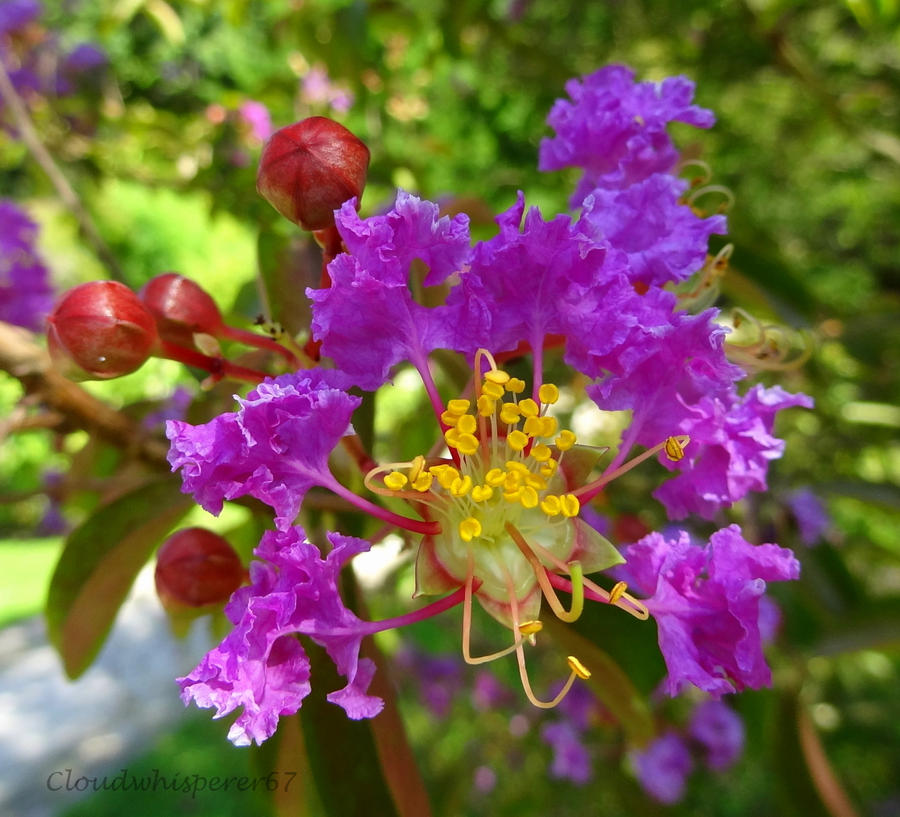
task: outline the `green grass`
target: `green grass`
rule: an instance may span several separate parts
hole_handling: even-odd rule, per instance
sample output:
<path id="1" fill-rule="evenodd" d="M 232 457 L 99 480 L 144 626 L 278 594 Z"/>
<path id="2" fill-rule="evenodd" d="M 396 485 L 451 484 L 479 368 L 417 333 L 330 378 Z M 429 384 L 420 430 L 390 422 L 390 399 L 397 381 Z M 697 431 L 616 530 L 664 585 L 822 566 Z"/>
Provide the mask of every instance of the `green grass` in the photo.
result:
<path id="1" fill-rule="evenodd" d="M 62 538 L 28 539 L 0 541 L 0 627 L 19 619 L 37 614 L 43 610 L 48 585 L 62 546 Z"/>

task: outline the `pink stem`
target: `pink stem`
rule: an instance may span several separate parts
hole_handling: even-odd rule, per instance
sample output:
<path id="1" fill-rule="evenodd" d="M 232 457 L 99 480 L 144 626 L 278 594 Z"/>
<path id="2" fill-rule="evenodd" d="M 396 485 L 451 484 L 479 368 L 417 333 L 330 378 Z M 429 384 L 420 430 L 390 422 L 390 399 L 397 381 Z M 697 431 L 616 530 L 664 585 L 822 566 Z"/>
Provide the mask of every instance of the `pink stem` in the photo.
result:
<path id="1" fill-rule="evenodd" d="M 295 368 L 299 366 L 299 362 L 296 357 L 291 351 L 272 339 L 254 332 L 223 324 L 222 334 L 229 338 L 254 347 L 271 351 L 281 355 L 289 364 Z"/>
<path id="2" fill-rule="evenodd" d="M 177 361 L 189 366 L 207 371 L 217 380 L 227 377 L 255 384 L 261 383 L 268 375 L 259 371 L 235 365 L 223 358 L 210 357 L 170 342 L 160 340 L 156 356 Z"/>

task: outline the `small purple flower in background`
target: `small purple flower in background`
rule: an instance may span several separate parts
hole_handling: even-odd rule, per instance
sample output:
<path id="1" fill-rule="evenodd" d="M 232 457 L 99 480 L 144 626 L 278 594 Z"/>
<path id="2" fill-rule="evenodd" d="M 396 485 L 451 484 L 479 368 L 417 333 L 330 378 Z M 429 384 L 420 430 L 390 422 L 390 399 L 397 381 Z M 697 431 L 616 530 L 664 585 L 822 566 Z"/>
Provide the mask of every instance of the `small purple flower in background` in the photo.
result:
<path id="1" fill-rule="evenodd" d="M 43 9 L 39 0 L 3 0 L 0 4 L 0 35 L 20 30 L 40 16 Z"/>
<path id="2" fill-rule="evenodd" d="M 39 332 L 43 327 L 45 318 L 53 307 L 53 291 L 49 281 L 48 271 L 37 255 L 34 246 L 37 235 L 37 225 L 13 202 L 0 199 L 0 319 Z"/>
<path id="3" fill-rule="evenodd" d="M 338 84 L 332 82 L 325 68 L 319 65 L 315 65 L 310 68 L 301 80 L 300 93 L 301 101 L 312 106 L 327 106 L 338 113 L 345 113 L 353 106 L 354 96 L 350 91 Z"/>
<path id="4" fill-rule="evenodd" d="M 689 735 L 705 749 L 707 766 L 716 771 L 722 771 L 732 766 L 743 752 L 745 734 L 743 722 L 738 714 L 723 701 L 709 700 L 698 705 L 693 712 L 688 729 Z"/>
<path id="5" fill-rule="evenodd" d="M 247 100 L 239 106 L 238 113 L 241 119 L 250 126 L 251 133 L 254 139 L 261 143 L 267 140 L 273 131 L 271 117 L 268 109 L 263 103 L 253 100 Z"/>
<path id="6" fill-rule="evenodd" d="M 407 675 L 415 677 L 422 702 L 435 716 L 442 719 L 447 717 L 463 682 L 463 664 L 457 656 L 440 655 L 436 656 L 410 649 L 399 651 L 396 657 L 397 664 Z"/>
<path id="7" fill-rule="evenodd" d="M 163 425 L 170 420 L 183 420 L 194 398 L 193 392 L 179 385 L 170 396 L 163 401 L 152 411 L 147 413 L 142 419 L 142 426 L 149 430 L 154 430 Z"/>
<path id="8" fill-rule="evenodd" d="M 813 546 L 820 542 L 831 527 L 831 520 L 824 502 L 810 488 L 801 488 L 790 493 L 787 498 L 786 504 L 796 521 L 801 542 L 808 546 Z"/>
<path id="9" fill-rule="evenodd" d="M 670 805 L 680 801 L 684 795 L 687 778 L 693 766 L 689 745 L 677 733 L 669 732 L 652 741 L 645 749 L 632 752 L 631 757 L 639 783 L 650 796 L 662 803 Z"/>
<path id="10" fill-rule="evenodd" d="M 544 724 L 541 730 L 541 737 L 553 749 L 553 758 L 550 770 L 551 776 L 557 779 L 566 779 L 583 786 L 593 778 L 593 766 L 590 753 L 582 738 L 581 732 L 567 721 L 556 721 Z"/>

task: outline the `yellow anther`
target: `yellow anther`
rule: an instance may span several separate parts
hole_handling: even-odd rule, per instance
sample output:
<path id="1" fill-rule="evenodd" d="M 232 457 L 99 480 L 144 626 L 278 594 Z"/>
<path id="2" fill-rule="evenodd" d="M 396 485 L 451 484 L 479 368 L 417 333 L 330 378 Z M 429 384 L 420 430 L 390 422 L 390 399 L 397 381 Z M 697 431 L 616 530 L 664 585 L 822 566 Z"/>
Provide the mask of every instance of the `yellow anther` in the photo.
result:
<path id="1" fill-rule="evenodd" d="M 531 620 L 522 622 L 517 626 L 521 634 L 526 636 L 533 635 L 541 631 L 543 627 L 542 623 L 538 620 Z"/>
<path id="2" fill-rule="evenodd" d="M 525 448 L 529 441 L 529 436 L 517 429 L 510 432 L 507 436 L 507 444 L 513 451 L 520 452 Z"/>
<path id="3" fill-rule="evenodd" d="M 519 487 L 513 490 L 505 490 L 503 494 L 504 500 L 511 503 L 515 503 L 519 502 L 523 492 L 523 487 Z"/>
<path id="4" fill-rule="evenodd" d="M 558 427 L 558 422 L 556 418 L 551 416 L 545 416 L 541 418 L 541 429 L 538 436 L 549 438 L 553 436 L 556 432 Z"/>
<path id="5" fill-rule="evenodd" d="M 424 456 L 421 455 L 417 455 L 410 464 L 408 475 L 410 482 L 414 483 L 424 470 L 426 462 Z"/>
<path id="6" fill-rule="evenodd" d="M 558 460 L 550 459 L 540 467 L 539 472 L 544 478 L 550 479 L 555 474 L 558 467 Z"/>
<path id="7" fill-rule="evenodd" d="M 504 389 L 503 385 L 491 382 L 492 381 L 485 381 L 482 386 L 482 393 L 498 401 L 504 395 Z"/>
<path id="8" fill-rule="evenodd" d="M 432 473 L 422 471 L 411 483 L 413 489 L 422 493 L 429 491 L 432 485 L 434 477 Z"/>
<path id="9" fill-rule="evenodd" d="M 525 480 L 525 484 L 533 488 L 538 491 L 546 490 L 547 486 L 546 480 L 537 474 L 529 474 Z"/>
<path id="10" fill-rule="evenodd" d="M 493 369 L 484 373 L 484 380 L 493 383 L 500 385 L 505 385 L 511 380 L 510 375 L 505 371 L 497 369 Z"/>
<path id="11" fill-rule="evenodd" d="M 473 486 L 472 478 L 468 474 L 462 477 L 456 477 L 448 488 L 452 496 L 458 497 L 462 497 L 469 493 Z"/>
<path id="12" fill-rule="evenodd" d="M 445 411 L 441 413 L 440 418 L 441 421 L 444 425 L 452 427 L 456 425 L 461 415 L 455 414 L 449 411 Z"/>
<path id="13" fill-rule="evenodd" d="M 542 443 L 531 447 L 530 456 L 538 462 L 546 462 L 551 458 L 552 452 L 550 448 Z"/>
<path id="14" fill-rule="evenodd" d="M 406 475 L 398 471 L 394 471 L 384 476 L 384 484 L 391 490 L 398 491 L 402 489 L 406 486 L 408 479 Z"/>
<path id="15" fill-rule="evenodd" d="M 561 512 L 565 517 L 573 518 L 577 516 L 580 510 L 580 502 L 577 497 L 572 494 L 565 494 L 560 497 L 561 507 Z"/>
<path id="16" fill-rule="evenodd" d="M 472 499 L 477 503 L 487 501 L 493 496 L 494 490 L 490 485 L 479 484 L 474 486 L 472 489 L 471 494 Z"/>
<path id="17" fill-rule="evenodd" d="M 516 473 L 526 477 L 531 472 L 525 464 L 519 461 L 513 460 L 508 460 L 505 464 L 508 471 Z"/>
<path id="18" fill-rule="evenodd" d="M 678 461 L 684 458 L 684 449 L 680 441 L 674 437 L 668 437 L 665 443 L 665 452 L 669 460 L 674 461 Z"/>
<path id="19" fill-rule="evenodd" d="M 571 431 L 567 429 L 563 429 L 555 440 L 555 445 L 559 451 L 565 451 L 571 449 L 577 441 L 576 435 Z"/>
<path id="20" fill-rule="evenodd" d="M 450 448 L 457 448 L 459 441 L 460 434 L 456 428 L 449 428 L 444 433 L 444 438 Z"/>
<path id="21" fill-rule="evenodd" d="M 507 476 L 505 471 L 495 467 L 489 470 L 485 475 L 485 482 L 489 485 L 497 487 L 503 484 Z"/>
<path id="22" fill-rule="evenodd" d="M 460 538 L 465 542 L 471 542 L 473 538 L 480 536 L 482 530 L 482 526 L 479 520 L 473 517 L 467 517 L 460 522 L 458 528 Z"/>
<path id="23" fill-rule="evenodd" d="M 508 472 L 502 485 L 504 491 L 511 492 L 517 491 L 522 487 L 523 483 L 522 475 L 515 472 Z"/>
<path id="24" fill-rule="evenodd" d="M 582 663 L 579 659 L 574 656 L 567 656 L 567 662 L 570 668 L 575 675 L 583 680 L 587 680 L 591 677 L 591 673 Z"/>
<path id="25" fill-rule="evenodd" d="M 525 388 L 525 382 L 518 378 L 511 378 L 506 384 L 506 390 L 514 394 L 519 394 L 523 392 Z"/>
<path id="26" fill-rule="evenodd" d="M 542 426 L 542 418 L 535 416 L 528 416 L 523 424 L 522 431 L 530 437 L 534 437 L 541 436 Z"/>
<path id="27" fill-rule="evenodd" d="M 545 404 L 553 404 L 557 402 L 560 396 L 558 387 L 554 384 L 546 383 L 540 386 L 538 393 L 540 401 Z"/>
<path id="28" fill-rule="evenodd" d="M 627 589 L 627 584 L 623 581 L 618 581 L 612 588 L 609 593 L 609 604 L 615 604 L 624 595 Z"/>
<path id="29" fill-rule="evenodd" d="M 501 410 L 499 415 L 501 422 L 508 424 L 516 424 L 520 418 L 521 413 L 517 404 L 507 402 L 502 404 Z"/>
<path id="30" fill-rule="evenodd" d="M 465 414 L 460 417 L 458 422 L 456 425 L 457 430 L 463 434 L 474 434 L 477 428 L 477 421 L 474 415 L 469 414 Z"/>
<path id="31" fill-rule="evenodd" d="M 518 404 L 522 413 L 525 417 L 537 416 L 539 413 L 539 405 L 531 398 L 526 398 L 518 403 Z"/>
<path id="32" fill-rule="evenodd" d="M 459 452 L 464 455 L 470 456 L 476 453 L 479 448 L 479 442 L 477 437 L 469 433 L 459 434 L 458 442 L 456 447 Z"/>
<path id="33" fill-rule="evenodd" d="M 482 394 L 477 401 L 477 409 L 480 416 L 485 417 L 489 417 L 494 413 L 496 406 L 496 400 L 486 394 Z"/>
<path id="34" fill-rule="evenodd" d="M 459 416 L 464 414 L 469 410 L 470 402 L 468 399 L 458 398 L 456 399 L 451 399 L 447 405 L 447 411 L 452 414 Z"/>
<path id="35" fill-rule="evenodd" d="M 520 499 L 520 503 L 524 508 L 529 509 L 537 507 L 539 500 L 539 496 L 537 492 L 533 487 L 527 485 L 522 488 Z"/>
<path id="36" fill-rule="evenodd" d="M 459 477 L 459 473 L 453 466 L 447 465 L 432 466 L 429 470 L 437 479 L 439 483 L 445 490 L 449 490 L 453 480 Z"/>
<path id="37" fill-rule="evenodd" d="M 547 495 L 540 503 L 541 510 L 548 516 L 556 516 L 561 514 L 561 503 L 559 497 L 555 495 Z"/>

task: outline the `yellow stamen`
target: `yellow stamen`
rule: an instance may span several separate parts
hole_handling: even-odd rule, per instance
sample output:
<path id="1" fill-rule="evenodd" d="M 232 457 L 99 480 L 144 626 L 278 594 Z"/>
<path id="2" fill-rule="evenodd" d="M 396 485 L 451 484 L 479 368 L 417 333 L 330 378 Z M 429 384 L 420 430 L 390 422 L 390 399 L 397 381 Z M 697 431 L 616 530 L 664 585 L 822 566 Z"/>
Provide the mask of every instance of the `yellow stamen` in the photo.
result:
<path id="1" fill-rule="evenodd" d="M 455 448 L 462 454 L 469 456 L 473 455 L 479 448 L 479 439 L 470 433 L 464 433 L 459 435 Z"/>
<path id="2" fill-rule="evenodd" d="M 559 497 L 555 495 L 546 495 L 540 504 L 541 510 L 547 515 L 552 517 L 561 514 L 561 505 Z"/>
<path id="3" fill-rule="evenodd" d="M 538 393 L 540 401 L 545 404 L 553 404 L 557 402 L 559 398 L 559 390 L 556 385 L 547 383 L 540 386 Z"/>
<path id="4" fill-rule="evenodd" d="M 531 437 L 541 436 L 543 426 L 542 422 L 542 418 L 534 416 L 530 416 L 526 418 L 522 428 L 524 433 Z"/>
<path id="5" fill-rule="evenodd" d="M 541 443 L 532 447 L 529 455 L 538 462 L 542 463 L 548 461 L 552 455 L 551 449 L 545 444 Z"/>
<path id="6" fill-rule="evenodd" d="M 555 440 L 555 444 L 558 450 L 563 451 L 571 449 L 577 441 L 576 435 L 571 431 L 567 429 L 563 429 Z"/>
<path id="7" fill-rule="evenodd" d="M 521 414 L 520 410 L 517 404 L 507 402 L 502 404 L 502 407 L 499 415 L 501 422 L 508 424 L 516 424 L 520 418 Z"/>
<path id="8" fill-rule="evenodd" d="M 422 472 L 411 483 L 413 489 L 423 493 L 429 491 L 432 487 L 434 476 L 428 472 Z"/>
<path id="9" fill-rule="evenodd" d="M 495 467 L 489 470 L 485 475 L 485 482 L 489 485 L 496 487 L 498 487 L 504 483 L 507 475 L 505 471 Z"/>
<path id="10" fill-rule="evenodd" d="M 473 486 L 471 493 L 471 497 L 476 503 L 486 501 L 490 499 L 493 496 L 494 490 L 491 486 L 481 484 Z"/>
<path id="11" fill-rule="evenodd" d="M 410 468 L 408 476 L 410 481 L 414 483 L 425 468 L 425 458 L 421 455 L 417 455 L 411 462 Z"/>
<path id="12" fill-rule="evenodd" d="M 443 411 L 440 417 L 441 422 L 445 425 L 452 427 L 456 425 L 461 415 L 455 414 L 449 411 Z"/>
<path id="13" fill-rule="evenodd" d="M 408 481 L 407 475 L 397 471 L 394 471 L 384 476 L 384 483 L 390 490 L 398 491 L 405 487 Z"/>
<path id="14" fill-rule="evenodd" d="M 498 401 L 504 394 L 504 389 L 503 385 L 489 381 L 486 381 L 482 386 L 482 390 L 483 394 L 488 396 Z"/>
<path id="15" fill-rule="evenodd" d="M 543 629 L 543 625 L 541 621 L 537 620 L 532 620 L 520 623 L 518 628 L 520 633 L 525 636 L 533 635 L 539 632 Z"/>
<path id="16" fill-rule="evenodd" d="M 511 378 L 506 384 L 506 390 L 514 394 L 519 394 L 523 392 L 526 385 L 524 381 L 518 378 Z"/>
<path id="17" fill-rule="evenodd" d="M 614 604 L 625 595 L 627 588 L 627 584 L 623 581 L 618 581 L 609 592 L 609 603 Z"/>
<path id="18" fill-rule="evenodd" d="M 526 417 L 537 416 L 539 413 L 539 406 L 532 398 L 526 398 L 518 403 L 522 414 Z"/>
<path id="19" fill-rule="evenodd" d="M 678 438 L 672 437 L 668 437 L 665 443 L 665 452 L 669 460 L 676 462 L 684 458 L 684 449 L 682 444 Z"/>
<path id="20" fill-rule="evenodd" d="M 449 491 L 453 497 L 462 497 L 469 493 L 474 485 L 471 477 L 467 473 L 465 476 L 455 478 L 449 487 Z"/>
<path id="21" fill-rule="evenodd" d="M 457 430 L 463 434 L 474 434 L 477 428 L 477 421 L 474 415 L 465 414 L 460 417 L 458 422 L 456 425 Z"/>
<path id="22" fill-rule="evenodd" d="M 573 518 L 577 516 L 580 510 L 580 502 L 577 497 L 570 493 L 560 496 L 561 512 L 565 517 Z"/>
<path id="23" fill-rule="evenodd" d="M 526 485 L 522 490 L 520 498 L 520 503 L 524 508 L 529 509 L 537 507 L 539 499 L 537 491 L 532 487 Z"/>
<path id="24" fill-rule="evenodd" d="M 493 383 L 500 385 L 505 385 L 511 380 L 510 375 L 505 371 L 497 369 L 488 370 L 484 375 L 484 380 Z"/>
<path id="25" fill-rule="evenodd" d="M 468 399 L 458 398 L 456 399 L 451 399 L 447 405 L 447 411 L 452 414 L 459 416 L 464 414 L 469 410 L 470 402 Z"/>
<path id="26" fill-rule="evenodd" d="M 539 471 L 542 476 L 549 479 L 554 475 L 558 467 L 558 460 L 550 459 L 542 465 Z"/>
<path id="27" fill-rule="evenodd" d="M 480 416 L 485 417 L 489 417 L 494 413 L 496 406 L 496 401 L 491 397 L 486 394 L 482 394 L 477 401 L 477 409 Z"/>
<path id="28" fill-rule="evenodd" d="M 558 427 L 558 422 L 556 418 L 551 416 L 545 416 L 541 418 L 541 428 L 538 436 L 546 437 L 548 438 L 553 436 L 556 432 Z"/>
<path id="29" fill-rule="evenodd" d="M 519 474 L 526 477 L 530 472 L 527 466 L 522 462 L 514 460 L 510 460 L 505 463 L 507 470 Z"/>
<path id="30" fill-rule="evenodd" d="M 507 436 L 507 445 L 513 450 L 520 453 L 526 446 L 528 444 L 529 438 L 526 434 L 517 429 L 510 432 Z"/>
<path id="31" fill-rule="evenodd" d="M 586 680 L 591 677 L 591 673 L 576 656 L 568 656 L 567 659 L 568 664 L 573 673 L 583 680 Z"/>
<path id="32" fill-rule="evenodd" d="M 481 535 L 482 530 L 482 526 L 479 520 L 473 517 L 467 517 L 460 522 L 458 527 L 460 538 L 465 542 L 470 542 L 475 538 Z"/>

